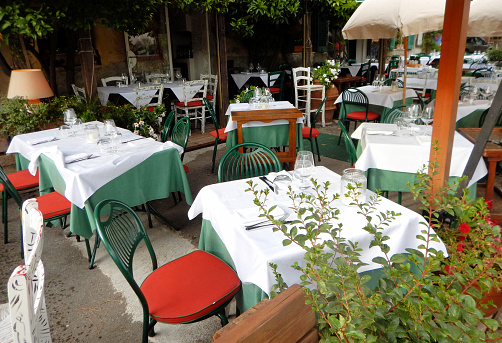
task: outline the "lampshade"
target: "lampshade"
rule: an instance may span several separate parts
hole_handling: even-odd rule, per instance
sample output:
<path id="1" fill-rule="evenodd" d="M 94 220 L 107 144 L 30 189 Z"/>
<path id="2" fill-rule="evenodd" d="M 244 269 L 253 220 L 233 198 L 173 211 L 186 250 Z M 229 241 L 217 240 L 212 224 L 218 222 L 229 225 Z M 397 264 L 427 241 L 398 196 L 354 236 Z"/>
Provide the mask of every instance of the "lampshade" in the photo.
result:
<path id="1" fill-rule="evenodd" d="M 7 97 L 8 98 L 21 97 L 29 100 L 33 100 L 50 97 L 54 95 L 41 69 L 21 69 L 17 70 L 12 70 Z"/>

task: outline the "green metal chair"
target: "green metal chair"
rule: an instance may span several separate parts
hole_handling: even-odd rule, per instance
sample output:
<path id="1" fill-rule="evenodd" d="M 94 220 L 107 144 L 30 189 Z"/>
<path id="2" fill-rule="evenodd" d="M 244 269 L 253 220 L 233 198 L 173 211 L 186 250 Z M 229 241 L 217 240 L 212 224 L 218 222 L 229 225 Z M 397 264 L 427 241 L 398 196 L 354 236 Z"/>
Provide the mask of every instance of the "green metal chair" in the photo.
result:
<path id="1" fill-rule="evenodd" d="M 218 170 L 218 182 L 223 182 L 265 175 L 271 172 L 278 172 L 282 169 L 279 160 L 272 150 L 261 144 L 249 142 L 247 143 L 242 143 L 234 146 L 225 153 L 220 162 Z"/>
<path id="2" fill-rule="evenodd" d="M 376 122 L 379 118 L 379 114 L 375 112 L 369 111 L 369 102 L 367 97 L 365 93 L 360 90 L 356 88 L 347 88 L 341 93 L 342 99 L 342 110 L 343 116 L 339 120 L 349 129 L 350 122 L 353 121 L 356 127 L 358 122 L 367 122 L 371 121 Z M 338 145 L 341 140 L 341 133 L 338 142 Z"/>
<path id="3" fill-rule="evenodd" d="M 227 137 L 227 133 L 224 132 L 226 128 L 219 128 L 219 124 L 218 119 L 216 116 L 213 108 L 209 101 L 205 98 L 204 97 L 203 101 L 209 112 L 214 124 L 215 128 L 216 129 L 212 131 L 211 130 L 210 135 L 215 138 L 214 149 L 213 147 L 212 167 L 211 172 L 214 173 L 215 160 L 217 152 L 217 147 L 219 143 L 222 143 L 226 141 Z"/>
<path id="4" fill-rule="evenodd" d="M 424 100 L 421 95 L 417 90 L 414 90 L 416 95 L 416 98 L 420 106 L 421 110 L 423 110 L 424 109 L 426 105 Z"/>
<path id="5" fill-rule="evenodd" d="M 282 101 L 283 99 L 283 92 L 285 75 L 285 71 L 276 71 L 274 72 L 269 72 L 268 75 L 268 86 L 272 94 L 278 94 L 278 98 L 275 100 Z"/>
<path id="6" fill-rule="evenodd" d="M 302 135 L 303 139 L 308 139 L 310 143 L 311 147 L 312 154 L 314 155 L 314 145 L 313 143 L 315 142 L 316 147 L 318 155 L 318 161 L 321 162 L 320 153 L 317 137 L 319 136 L 319 130 L 315 128 L 315 124 L 318 116 L 322 110 L 322 109 L 327 98 L 328 97 L 325 97 L 318 108 L 311 121 L 311 127 L 306 126 L 302 128 Z"/>
<path id="7" fill-rule="evenodd" d="M 402 117 L 403 113 L 402 109 L 408 107 L 405 105 L 399 105 L 401 106 L 396 106 L 394 107 L 383 117 L 381 122 L 390 124 L 394 123 L 395 119 L 399 117 Z"/>
<path id="8" fill-rule="evenodd" d="M 226 264 L 215 256 L 201 250 L 197 250 L 178 258 L 159 267 L 153 247 L 139 217 L 130 207 L 121 202 L 107 199 L 100 202 L 94 210 L 94 217 L 98 233 L 107 251 L 137 296 L 142 306 L 143 312 L 143 320 L 142 343 L 148 343 L 148 335 L 153 336 L 155 323 L 160 322 L 175 324 L 196 322 L 216 315 L 220 318 L 222 326 L 226 325 L 228 321 L 225 315 L 225 307 L 241 288 L 241 284 L 235 272 Z M 133 272 L 133 259 L 138 246 L 142 242 L 146 245 L 150 258 L 152 270 L 140 286 L 135 280 Z"/>
<path id="9" fill-rule="evenodd" d="M 338 121 L 341 131 L 341 135 L 343 138 L 345 147 L 346 147 L 347 152 L 349 155 L 349 162 L 351 167 L 353 167 L 354 166 L 357 159 L 356 149 L 353 142 L 348 133 L 345 127 L 342 122 L 343 121 Z"/>
<path id="10" fill-rule="evenodd" d="M 66 228 L 66 218 L 69 213 L 70 215 L 71 207 L 71 202 L 67 200 L 64 196 L 57 192 L 53 192 L 34 198 L 38 203 L 38 208 L 42 214 L 46 224 L 54 220 L 62 219 L 61 225 L 63 229 Z M 0 183 L 3 187 L 5 199 L 12 197 L 18 206 L 20 214 L 23 202 L 18 191 L 0 166 Z M 8 212 L 4 212 L 4 242 L 8 243 Z M 21 235 L 21 252 L 23 252 L 23 242 L 22 225 L 20 225 Z"/>
<path id="11" fill-rule="evenodd" d="M 173 127 L 175 115 L 175 111 L 173 109 L 167 116 L 164 123 L 163 129 L 161 133 L 161 142 L 165 142 L 170 138 Z"/>
<path id="12" fill-rule="evenodd" d="M 177 144 L 183 148 L 183 152 L 181 156 L 181 160 L 183 161 L 184 156 L 190 131 L 190 121 L 188 117 L 183 117 L 176 121 L 171 134 L 171 141 Z"/>
<path id="13" fill-rule="evenodd" d="M 480 129 L 483 125 L 489 110 L 489 108 L 485 110 L 484 110 L 479 119 L 479 123 L 478 127 L 480 127 Z M 502 127 L 502 111 L 501 111 L 495 125 L 495 127 Z"/>

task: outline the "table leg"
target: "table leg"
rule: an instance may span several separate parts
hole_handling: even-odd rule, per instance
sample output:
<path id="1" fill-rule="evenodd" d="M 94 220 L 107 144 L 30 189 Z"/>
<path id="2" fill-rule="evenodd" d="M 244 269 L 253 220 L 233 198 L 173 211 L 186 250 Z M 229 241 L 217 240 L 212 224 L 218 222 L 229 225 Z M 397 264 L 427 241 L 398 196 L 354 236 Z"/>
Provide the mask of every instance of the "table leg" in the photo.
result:
<path id="1" fill-rule="evenodd" d="M 494 190 L 494 186 L 496 170 L 497 163 L 498 161 L 488 159 L 488 175 L 486 187 L 485 200 L 492 200 L 493 198 Z"/>

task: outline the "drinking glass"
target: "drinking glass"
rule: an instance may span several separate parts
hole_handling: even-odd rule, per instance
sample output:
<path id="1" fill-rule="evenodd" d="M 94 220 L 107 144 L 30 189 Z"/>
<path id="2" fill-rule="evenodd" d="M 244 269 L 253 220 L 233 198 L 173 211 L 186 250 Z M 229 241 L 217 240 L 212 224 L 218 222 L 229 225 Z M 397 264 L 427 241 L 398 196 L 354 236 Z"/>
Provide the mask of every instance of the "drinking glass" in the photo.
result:
<path id="1" fill-rule="evenodd" d="M 112 142 L 111 147 L 112 153 L 117 153 L 123 141 L 122 137 L 123 138 L 121 133 L 117 131 L 116 130 L 111 139 L 111 141 Z"/>
<path id="2" fill-rule="evenodd" d="M 433 108 L 431 107 L 425 107 L 421 115 L 421 121 L 424 122 L 427 127 L 428 127 L 429 124 L 433 122 Z M 425 135 L 429 136 L 430 134 L 430 133 L 426 131 L 425 134 Z"/>
<path id="3" fill-rule="evenodd" d="M 181 71 L 179 70 L 178 69 L 175 73 L 175 76 L 178 81 L 180 81 L 180 80 L 182 77 Z"/>
<path id="4" fill-rule="evenodd" d="M 75 122 L 77 118 L 75 111 L 73 108 L 69 108 L 65 110 L 64 111 L 64 123 L 69 126 L 72 127 Z"/>
<path id="5" fill-rule="evenodd" d="M 313 155 L 311 151 L 299 151 L 296 158 L 295 167 L 295 173 L 297 177 L 301 180 L 300 190 L 305 191 L 310 188 L 310 183 L 309 185 L 308 179 L 313 175 L 314 171 L 314 160 Z"/>
<path id="6" fill-rule="evenodd" d="M 104 121 L 104 135 L 107 136 L 113 136 L 117 131 L 117 129 L 115 123 L 113 119 L 108 119 Z"/>
<path id="7" fill-rule="evenodd" d="M 123 84 L 126 85 L 127 83 L 127 77 L 125 73 L 122 73 L 121 77 L 122 79 Z"/>

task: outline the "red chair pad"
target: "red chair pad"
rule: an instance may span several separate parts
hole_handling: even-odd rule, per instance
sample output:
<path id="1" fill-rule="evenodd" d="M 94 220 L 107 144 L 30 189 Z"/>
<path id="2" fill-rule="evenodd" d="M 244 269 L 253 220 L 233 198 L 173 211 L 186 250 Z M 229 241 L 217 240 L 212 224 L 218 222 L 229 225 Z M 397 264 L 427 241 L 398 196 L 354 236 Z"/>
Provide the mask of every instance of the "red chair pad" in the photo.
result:
<path id="1" fill-rule="evenodd" d="M 8 179 L 9 179 L 16 190 L 20 190 L 25 189 L 36 187 L 39 185 L 39 180 L 38 169 L 35 176 L 31 175 L 28 170 L 20 170 L 22 171 L 15 172 L 7 175 Z M 4 189 L 3 184 L 0 184 L 0 192 L 3 192 Z"/>
<path id="2" fill-rule="evenodd" d="M 227 139 L 227 135 L 229 135 L 223 131 L 225 131 L 225 128 L 222 128 L 218 130 L 219 139 Z M 215 138 L 217 138 L 217 134 L 216 130 L 214 130 L 210 132 L 210 135 L 214 137 Z"/>
<path id="3" fill-rule="evenodd" d="M 302 130 L 302 134 L 303 138 L 307 139 L 310 138 L 315 138 L 319 136 L 319 132 L 317 129 L 313 128 L 312 131 L 312 136 L 310 135 L 311 131 L 311 128 L 309 127 L 303 127 Z"/>
<path id="4" fill-rule="evenodd" d="M 198 100 L 197 101 L 193 101 L 187 102 L 187 106 L 190 107 L 194 107 L 201 106 L 203 105 L 202 101 Z M 184 102 L 178 102 L 180 101 L 176 102 L 175 101 L 175 105 L 181 107 L 185 107 L 185 106 Z"/>
<path id="5" fill-rule="evenodd" d="M 270 87 L 270 92 L 273 94 L 279 93 L 280 92 L 280 88 L 272 87 L 271 89 Z"/>
<path id="6" fill-rule="evenodd" d="M 185 173 L 188 173 L 189 172 L 189 168 L 185 165 L 183 165 Z"/>
<path id="7" fill-rule="evenodd" d="M 46 194 L 36 198 L 38 205 L 39 209 L 42 213 L 44 220 L 54 217 L 60 216 L 65 214 L 69 214 L 71 210 L 71 202 L 67 200 L 64 196 L 57 192 L 53 192 Z"/>
<path id="8" fill-rule="evenodd" d="M 232 269 L 216 257 L 199 249 L 191 253 L 166 264 L 154 271 L 148 276 L 140 287 L 148 303 L 150 316 L 157 321 L 171 323 L 184 323 L 196 320 L 208 314 L 222 305 L 233 297 L 241 288 L 240 280 Z"/>
<path id="9" fill-rule="evenodd" d="M 352 112 L 348 114 L 347 114 L 346 118 L 349 119 L 362 121 L 366 120 L 371 121 L 376 120 L 379 116 L 380 115 L 374 112 L 368 112 L 366 118 L 366 112 L 364 111 L 355 111 L 357 112 Z"/>
<path id="10" fill-rule="evenodd" d="M 206 99 L 208 100 L 212 100 L 213 98 L 213 96 L 208 94 L 207 96 L 206 94 Z"/>

